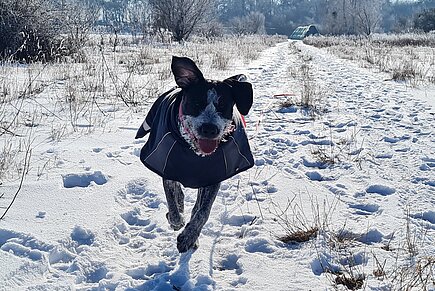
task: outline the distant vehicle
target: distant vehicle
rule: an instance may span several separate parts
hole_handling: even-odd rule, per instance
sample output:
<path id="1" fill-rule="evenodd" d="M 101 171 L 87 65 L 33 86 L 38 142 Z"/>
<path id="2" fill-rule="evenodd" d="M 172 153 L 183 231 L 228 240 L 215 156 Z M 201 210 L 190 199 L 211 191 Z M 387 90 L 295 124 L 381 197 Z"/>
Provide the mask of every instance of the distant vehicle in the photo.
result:
<path id="1" fill-rule="evenodd" d="M 320 34 L 316 27 L 313 25 L 309 25 L 305 26 L 300 26 L 296 28 L 290 36 L 290 39 L 301 40 L 308 36 L 312 35 L 316 35 Z"/>

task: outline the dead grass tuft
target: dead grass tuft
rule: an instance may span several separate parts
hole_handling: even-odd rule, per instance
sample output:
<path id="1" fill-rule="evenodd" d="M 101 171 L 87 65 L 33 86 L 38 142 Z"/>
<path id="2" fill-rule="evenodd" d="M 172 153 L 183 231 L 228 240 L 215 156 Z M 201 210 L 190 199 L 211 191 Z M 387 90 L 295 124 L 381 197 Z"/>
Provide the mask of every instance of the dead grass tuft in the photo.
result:
<path id="1" fill-rule="evenodd" d="M 340 275 L 336 275 L 338 276 L 335 278 L 335 283 L 338 285 L 343 285 L 347 287 L 347 289 L 352 290 L 357 290 L 362 288 L 364 283 L 365 278 L 361 275 L 362 276 L 353 277 L 349 277 L 344 274 Z"/>
<path id="2" fill-rule="evenodd" d="M 304 40 L 305 44 L 312 45 L 321 48 L 325 48 L 332 53 L 342 58 L 358 61 L 362 67 L 376 68 L 384 72 L 391 73 L 391 80 L 409 81 L 413 86 L 423 82 L 434 83 L 435 77 L 434 73 L 435 61 L 435 34 L 425 33 L 427 34 L 406 34 L 388 35 L 382 34 L 374 35 L 369 38 L 365 38 L 353 36 L 332 36 L 310 37 Z"/>
<path id="3" fill-rule="evenodd" d="M 295 231 L 284 236 L 279 238 L 279 240 L 283 242 L 288 244 L 295 243 L 301 243 L 309 241 L 311 239 L 316 237 L 318 233 L 319 229 L 319 228 L 315 226 L 305 230 L 303 230 Z"/>

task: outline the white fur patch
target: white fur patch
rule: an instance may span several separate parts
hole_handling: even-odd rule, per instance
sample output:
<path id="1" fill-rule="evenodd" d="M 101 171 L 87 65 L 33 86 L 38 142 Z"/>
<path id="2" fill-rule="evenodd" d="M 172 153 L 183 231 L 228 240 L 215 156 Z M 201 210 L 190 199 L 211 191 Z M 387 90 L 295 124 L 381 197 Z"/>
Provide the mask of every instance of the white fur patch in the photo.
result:
<path id="1" fill-rule="evenodd" d="M 213 88 L 207 91 L 207 105 L 200 115 L 196 116 L 196 117 L 188 115 L 182 115 L 180 122 L 180 132 L 182 136 L 191 147 L 198 155 L 202 156 L 204 155 L 199 148 L 198 141 L 201 137 L 198 130 L 201 126 L 206 123 L 210 123 L 216 125 L 219 133 L 216 139 L 220 141 L 224 140 L 225 136 L 230 133 L 233 129 L 232 120 L 226 119 L 222 117 L 216 109 L 216 106 L 219 101 L 219 96 L 215 89 Z"/>
<path id="2" fill-rule="evenodd" d="M 215 89 L 214 88 L 207 90 L 207 100 L 208 104 L 217 104 L 219 100 L 219 97 Z"/>

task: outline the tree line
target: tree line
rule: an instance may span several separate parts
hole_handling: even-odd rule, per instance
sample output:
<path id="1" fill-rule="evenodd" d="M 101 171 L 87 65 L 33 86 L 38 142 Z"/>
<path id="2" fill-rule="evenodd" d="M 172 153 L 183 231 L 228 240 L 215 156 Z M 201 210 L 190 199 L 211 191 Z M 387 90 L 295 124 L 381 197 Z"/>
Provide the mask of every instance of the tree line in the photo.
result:
<path id="1" fill-rule="evenodd" d="M 408 1 L 375 0 L 214 0 L 105 0 L 100 2 L 105 24 L 109 23 L 132 30 L 132 23 L 141 23 L 144 29 L 150 31 L 165 28 L 178 35 L 185 29 L 187 38 L 192 32 L 209 33 L 263 33 L 289 35 L 298 25 L 316 24 L 319 30 L 324 34 L 370 34 L 374 32 L 407 32 L 416 29 L 428 29 L 415 22 L 419 14 L 435 8 L 435 0 Z M 182 27 L 187 24 L 187 20 L 194 22 L 188 24 L 196 28 Z"/>
<path id="2" fill-rule="evenodd" d="M 29 54 L 39 59 L 48 59 L 53 55 L 73 52 L 84 44 L 89 33 L 96 30 L 113 33 L 129 33 L 134 36 L 143 37 L 170 37 L 177 41 L 187 40 L 193 34 L 209 37 L 220 36 L 224 34 L 275 34 L 290 35 L 295 28 L 301 25 L 314 24 L 322 34 L 370 35 L 375 32 L 407 32 L 416 30 L 425 31 L 435 30 L 435 1 L 431 0 L 408 1 L 380 0 L 0 0 L 0 57 L 13 57 L 17 59 L 28 58 Z M 60 38 L 60 34 L 67 37 Z"/>
<path id="3" fill-rule="evenodd" d="M 416 29 L 429 30 L 424 25 L 430 25 L 430 20 L 426 23 L 417 23 L 418 14 L 427 12 L 435 8 L 435 0 L 408 1 L 368 0 L 221 0 L 104 0 L 99 3 L 102 15 L 99 21 L 100 24 L 116 26 L 120 29 L 148 33 L 155 32 L 161 29 L 169 29 L 177 38 L 187 38 L 192 33 L 197 32 L 205 34 L 234 33 L 263 33 L 289 35 L 299 25 L 316 24 L 319 30 L 324 34 L 370 34 L 374 32 L 404 32 Z"/>

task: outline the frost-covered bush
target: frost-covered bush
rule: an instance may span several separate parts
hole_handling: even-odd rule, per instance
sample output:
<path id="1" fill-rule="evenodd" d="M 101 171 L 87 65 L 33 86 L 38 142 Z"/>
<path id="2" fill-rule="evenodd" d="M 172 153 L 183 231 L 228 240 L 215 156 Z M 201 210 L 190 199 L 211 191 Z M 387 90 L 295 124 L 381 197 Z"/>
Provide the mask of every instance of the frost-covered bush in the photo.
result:
<path id="1" fill-rule="evenodd" d="M 58 45 L 55 38 L 58 32 L 59 27 L 49 0 L 0 0 L 0 57 L 4 59 L 9 58 L 24 62 L 35 61 L 46 61 L 52 59 L 57 51 Z"/>
<path id="2" fill-rule="evenodd" d="M 231 22 L 233 32 L 239 35 L 261 34 L 265 34 L 266 30 L 265 29 L 265 17 L 262 13 L 256 12 L 252 12 L 244 17 L 235 17 Z"/>
<path id="3" fill-rule="evenodd" d="M 435 7 L 431 9 L 427 10 L 417 14 L 414 20 L 414 28 L 417 29 L 421 30 L 425 32 L 435 31 Z"/>

